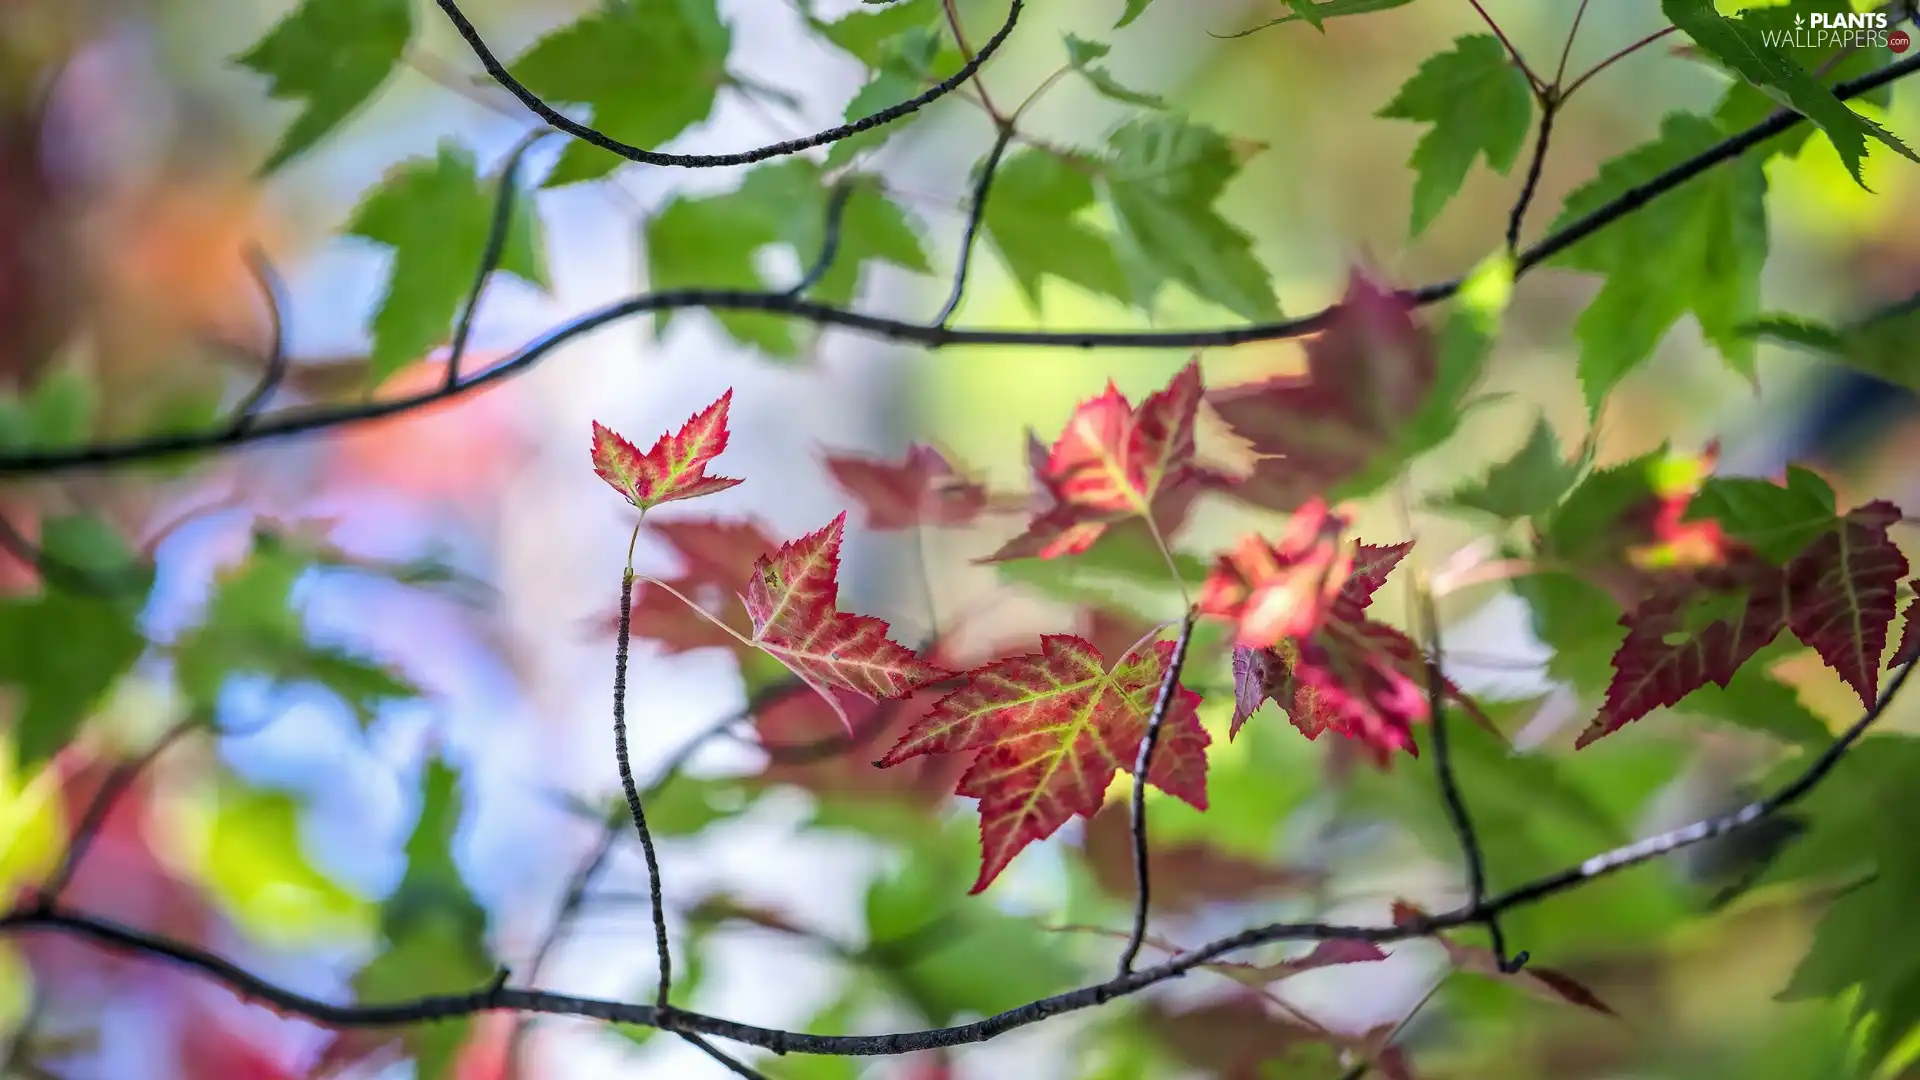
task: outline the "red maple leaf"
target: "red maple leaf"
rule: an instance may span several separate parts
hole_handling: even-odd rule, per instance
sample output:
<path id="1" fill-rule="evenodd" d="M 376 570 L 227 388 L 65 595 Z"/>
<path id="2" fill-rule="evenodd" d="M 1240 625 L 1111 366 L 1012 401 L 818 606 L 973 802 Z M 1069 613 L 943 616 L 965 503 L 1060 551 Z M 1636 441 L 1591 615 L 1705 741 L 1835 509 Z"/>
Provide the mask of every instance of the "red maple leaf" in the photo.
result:
<path id="1" fill-rule="evenodd" d="M 760 556 L 778 545 L 758 520 L 679 519 L 647 522 L 647 530 L 666 539 L 685 566 L 677 576 L 661 581 L 746 637 L 752 628 L 728 602 Z M 714 646 L 744 652 L 740 641 L 670 592 L 635 579 L 630 630 L 634 638 L 659 641 L 668 655 Z M 609 611 L 595 620 L 600 633 L 617 633 L 618 611 Z"/>
<path id="2" fill-rule="evenodd" d="M 1293 515 L 1286 533 L 1274 544 L 1250 533 L 1229 554 L 1221 556 L 1201 590 L 1196 607 L 1200 614 L 1230 619 L 1237 623 L 1236 644 L 1250 648 L 1265 648 L 1288 638 L 1306 637 L 1317 628 L 1352 574 L 1355 554 L 1339 537 L 1347 521 L 1328 512 L 1325 500 L 1315 498 Z"/>
<path id="3" fill-rule="evenodd" d="M 1660 707 L 1673 705 L 1709 682 L 1725 687 L 1748 659 L 1788 629 L 1854 688 L 1865 706 L 1873 703 L 1898 585 L 1909 565 L 1886 531 L 1902 517 L 1893 505 L 1879 500 L 1850 511 L 1780 568 L 1738 552 L 1728 564 L 1699 570 L 1663 586 L 1621 618 L 1629 633 L 1613 657 L 1615 671 L 1600 713 L 1576 741 L 1581 748 Z"/>
<path id="4" fill-rule="evenodd" d="M 1161 642 L 1128 653 L 1111 669 L 1092 643 L 1072 635 L 1044 635 L 1041 652 L 1003 659 L 965 673 L 966 684 L 939 700 L 877 764 L 884 768 L 927 754 L 977 752 L 955 793 L 979 799 L 983 863 L 971 893 L 983 891 L 1023 847 L 1052 835 L 1075 814 L 1090 817 L 1099 810 L 1114 776 L 1132 768 L 1175 643 Z M 1153 786 L 1205 810 L 1205 749 L 1210 740 L 1197 718 L 1198 693 L 1180 688 L 1171 704 L 1147 778 Z"/>
<path id="5" fill-rule="evenodd" d="M 1265 700 L 1271 699 L 1285 709 L 1293 725 L 1310 740 L 1331 729 L 1366 746 L 1382 768 L 1397 749 L 1418 756 L 1410 725 L 1430 718 L 1425 658 L 1418 644 L 1397 629 L 1368 619 L 1364 613 L 1391 571 L 1413 546 L 1409 542 L 1390 546 L 1360 544 L 1353 555 L 1350 569 L 1327 608 L 1326 617 L 1308 633 L 1286 637 L 1266 648 L 1236 647 L 1233 656 L 1236 701 L 1230 728 L 1230 739 Z M 1491 723 L 1457 686 L 1445 679 L 1443 691 L 1483 724 Z"/>
<path id="6" fill-rule="evenodd" d="M 945 457 L 932 447 L 915 443 L 900 464 L 857 457 L 827 455 L 825 464 L 837 483 L 863 505 L 867 514 L 867 528 L 877 531 L 902 530 L 924 524 L 947 526 L 965 525 L 976 519 L 988 504 L 984 486 L 955 470 Z"/>
<path id="7" fill-rule="evenodd" d="M 596 473 L 643 512 L 660 503 L 706 495 L 739 485 L 740 479 L 706 476 L 705 467 L 726 448 L 728 440 L 727 415 L 732 392 L 731 388 L 711 405 L 690 418 L 678 431 L 663 434 L 644 455 L 634 445 L 596 421 L 593 425 L 592 457 Z"/>
<path id="8" fill-rule="evenodd" d="M 1260 458 L 1251 474 L 1233 489 L 1236 497 L 1255 506 L 1290 511 L 1365 470 L 1379 453 L 1393 446 L 1432 388 L 1437 374 L 1436 352 L 1427 334 L 1414 322 L 1407 301 L 1356 271 L 1351 275 L 1345 297 L 1324 331 L 1307 343 L 1307 372 L 1217 389 L 1205 396 L 1218 415 Z"/>
<path id="9" fill-rule="evenodd" d="M 843 511 L 827 527 L 781 546 L 775 554 L 757 559 L 744 599 L 753 627 L 753 643 L 778 660 L 835 706 L 849 732 L 853 724 L 830 692 L 837 687 L 877 700 L 900 697 L 925 684 L 952 674 L 920 659 L 912 651 L 888 638 L 889 625 L 880 619 L 837 610 L 837 571 L 846 515 Z"/>
<path id="10" fill-rule="evenodd" d="M 1149 396 L 1136 408 L 1110 383 L 1104 394 L 1080 403 L 1049 451 L 1031 438 L 1029 456 L 1040 504 L 1026 531 L 981 562 L 994 562 L 1026 557 L 1055 558 L 1084 552 L 1113 524 L 1130 518 L 1151 519 L 1166 537 L 1165 517 L 1183 518 L 1193 498 L 1206 488 L 1229 486 L 1223 475 L 1195 464 L 1195 420 L 1203 391 L 1197 359 L 1177 373 L 1167 387 Z"/>

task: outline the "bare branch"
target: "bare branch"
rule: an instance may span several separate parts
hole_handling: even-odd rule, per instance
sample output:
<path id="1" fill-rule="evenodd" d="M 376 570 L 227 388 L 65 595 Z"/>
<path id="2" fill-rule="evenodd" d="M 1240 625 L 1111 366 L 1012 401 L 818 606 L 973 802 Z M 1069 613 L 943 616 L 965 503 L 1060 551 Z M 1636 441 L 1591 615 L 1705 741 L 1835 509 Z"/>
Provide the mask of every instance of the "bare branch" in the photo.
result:
<path id="1" fill-rule="evenodd" d="M 284 286 L 264 250 L 257 245 L 249 245 L 243 252 L 244 261 L 259 287 L 268 317 L 270 337 L 265 367 L 257 384 L 236 407 L 232 423 L 235 431 L 242 431 L 252 422 L 256 412 L 265 405 L 286 375 L 289 362 L 283 300 Z"/>
<path id="2" fill-rule="evenodd" d="M 1183 620 L 1167 670 L 1164 674 L 1140 746 L 1134 769 L 1131 797 L 1131 819 L 1134 867 L 1136 880 L 1136 900 L 1131 933 L 1118 964 L 1118 975 L 1130 974 L 1146 936 L 1150 902 L 1149 850 L 1146 808 L 1146 785 L 1152 757 L 1164 724 L 1178 693 L 1180 677 L 1195 626 L 1197 612 L 1190 606 Z"/>
<path id="3" fill-rule="evenodd" d="M 570 119 L 547 104 L 508 72 L 453 0 L 435 0 L 491 77 L 552 128 L 627 159 L 657 166 L 704 168 L 750 164 L 830 144 L 890 123 L 915 112 L 966 84 L 1009 38 L 1019 19 L 1026 0 L 1012 0 L 1005 23 L 979 50 L 952 75 L 917 96 L 863 118 L 810 135 L 732 154 L 680 154 L 664 153 L 633 146 Z"/>
<path id="4" fill-rule="evenodd" d="M 961 238 L 956 268 L 950 294 L 930 325 L 945 328 L 960 304 L 965 290 L 972 255 L 994 179 L 1007 147 L 1016 133 L 1016 129 L 1010 121 L 1000 121 L 996 138 L 983 164 L 973 192 L 968 218 Z"/>
<path id="5" fill-rule="evenodd" d="M 535 131 L 522 138 L 512 149 L 502 165 L 489 230 L 474 282 L 462 308 L 450 346 L 443 389 L 452 389 L 458 385 L 460 378 L 460 364 L 468 345 L 475 315 L 487 281 L 501 264 L 510 233 L 517 193 L 517 179 L 520 166 L 526 153 L 550 131 Z"/>

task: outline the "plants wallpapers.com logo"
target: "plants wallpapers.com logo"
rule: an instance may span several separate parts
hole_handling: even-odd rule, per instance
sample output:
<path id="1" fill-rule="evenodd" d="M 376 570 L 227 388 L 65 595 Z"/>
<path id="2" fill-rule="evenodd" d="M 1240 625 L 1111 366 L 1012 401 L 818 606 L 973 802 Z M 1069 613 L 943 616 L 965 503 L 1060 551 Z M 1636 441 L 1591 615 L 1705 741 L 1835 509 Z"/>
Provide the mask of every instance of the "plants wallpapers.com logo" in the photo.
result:
<path id="1" fill-rule="evenodd" d="M 1912 41 L 1906 30 L 1889 29 L 1889 16 L 1883 12 L 1795 14 L 1793 29 L 1762 31 L 1764 44 L 1778 48 L 1808 48 L 1815 49 L 1881 47 L 1898 54 L 1906 52 Z"/>

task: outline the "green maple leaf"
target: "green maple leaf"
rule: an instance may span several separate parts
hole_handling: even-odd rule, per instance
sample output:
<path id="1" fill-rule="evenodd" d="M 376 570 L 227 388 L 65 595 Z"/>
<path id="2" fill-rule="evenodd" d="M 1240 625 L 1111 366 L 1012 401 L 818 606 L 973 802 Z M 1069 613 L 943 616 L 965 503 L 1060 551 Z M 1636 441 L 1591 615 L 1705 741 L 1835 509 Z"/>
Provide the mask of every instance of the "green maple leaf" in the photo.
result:
<path id="1" fill-rule="evenodd" d="M 1119 83 L 1106 68 L 1093 64 L 1111 51 L 1106 44 L 1083 39 L 1069 33 L 1065 38 L 1070 65 L 1102 95 L 1119 102 L 1155 109 L 1166 108 L 1165 100 L 1155 95 L 1132 90 Z"/>
<path id="2" fill-rule="evenodd" d="M 1752 84 L 1778 93 L 1790 107 L 1801 113 L 1825 132 L 1856 182 L 1864 186 L 1859 165 L 1866 152 L 1869 135 L 1912 160 L 1920 161 L 1920 157 L 1884 128 L 1851 109 L 1790 56 L 1768 43 L 1761 26 L 1745 17 L 1729 18 L 1715 11 L 1713 0 L 1663 0 L 1663 12 L 1703 49 Z"/>
<path id="3" fill-rule="evenodd" d="M 1096 294 L 1124 301 L 1130 297 L 1128 282 L 1115 253 L 1112 238 L 1077 219 L 1096 199 L 1088 168 L 1075 168 L 1056 156 L 1038 150 L 1023 150 L 1004 159 L 996 175 L 982 220 L 986 236 L 1036 312 L 1040 309 L 1042 276 L 1055 276 Z"/>
<path id="4" fill-rule="evenodd" d="M 268 174 L 320 141 L 376 93 L 399 62 L 413 32 L 411 0 L 306 0 L 235 62 L 271 80 L 269 95 L 275 99 L 303 101 L 304 107 L 260 170 Z"/>
<path id="5" fill-rule="evenodd" d="M 1154 0 L 1125 0 L 1125 5 L 1122 15 L 1115 25 L 1116 29 L 1125 27 L 1142 15 Z"/>
<path id="6" fill-rule="evenodd" d="M 885 42 L 874 68 L 873 76 L 850 100 L 843 114 L 846 122 L 853 123 L 912 98 L 963 65 L 965 61 L 941 25 L 916 24 Z M 837 168 L 851 161 L 861 151 L 876 148 L 908 127 L 911 121 L 906 119 L 872 128 L 833 143 L 826 159 L 827 168 Z"/>
<path id="7" fill-rule="evenodd" d="M 1845 326 L 1834 326 L 1785 314 L 1765 314 L 1737 328 L 1741 333 L 1821 353 L 1854 370 L 1890 383 L 1920 392 L 1920 356 L 1912 346 L 1920 332 L 1920 306 L 1908 304 Z"/>
<path id="8" fill-rule="evenodd" d="M 1532 92 L 1524 74 L 1511 62 L 1503 46 L 1492 35 L 1469 35 L 1457 39 L 1452 50 L 1429 58 L 1378 116 L 1433 124 L 1418 142 L 1408 165 L 1416 172 L 1410 232 L 1418 236 L 1459 190 L 1475 157 L 1482 156 L 1490 168 L 1504 175 L 1511 169 L 1525 138 L 1532 112 Z"/>
<path id="9" fill-rule="evenodd" d="M 417 687 L 378 664 L 340 646 L 311 640 L 292 595 L 297 582 L 315 564 L 311 558 L 290 548 L 268 533 L 257 533 L 251 556 L 217 585 L 201 625 L 181 637 L 174 650 L 176 680 L 187 697 L 202 707 L 213 708 L 226 681 L 233 676 L 261 676 L 282 684 L 310 684 L 324 687 L 352 709 L 364 729 L 382 702 L 419 696 Z"/>
<path id="10" fill-rule="evenodd" d="M 1508 521 L 1540 515 L 1553 508 L 1573 485 L 1582 470 L 1582 462 L 1565 460 L 1555 431 L 1544 417 L 1539 417 L 1526 443 L 1509 458 L 1492 467 L 1483 479 L 1469 483 L 1429 503 L 1440 508 L 1478 511 Z"/>
<path id="11" fill-rule="evenodd" d="M 472 285 L 474 271 L 483 256 L 498 193 L 497 180 L 481 183 L 471 154 L 451 142 L 442 142 L 435 157 L 410 159 L 393 170 L 356 208 L 347 231 L 392 248 L 394 254 L 387 289 L 372 323 L 373 344 L 369 374 L 375 385 L 449 339 L 452 321 Z M 546 276 L 538 219 L 523 197 L 516 205 L 499 267 L 544 288 Z"/>
<path id="12" fill-rule="evenodd" d="M 1795 0 L 1774 6 L 1748 9 L 1741 13 L 1742 22 L 1754 30 L 1781 33 L 1775 48 L 1807 72 L 1822 72 L 1821 81 L 1828 85 L 1859 77 L 1891 61 L 1891 50 L 1881 45 L 1819 45 L 1815 36 L 1803 32 L 1796 37 L 1787 34 L 1809 14 L 1836 14 L 1854 11 L 1850 0 Z M 1737 71 L 1728 71 L 1713 54 L 1703 51 L 1701 57 L 1729 75 L 1732 81 L 1713 116 L 1727 133 L 1741 131 L 1762 121 L 1781 107 L 1777 93 L 1740 78 Z M 1798 125 L 1769 139 L 1747 154 L 1769 157 L 1776 153 L 1797 154 L 1818 129 L 1813 125 Z M 1855 99 L 1885 107 L 1890 103 L 1892 87 L 1890 83 Z"/>
<path id="13" fill-rule="evenodd" d="M 470 892 L 453 859 L 452 847 L 463 810 L 454 770 L 436 758 L 427 763 L 421 780 L 422 802 L 421 814 L 406 844 L 407 870 L 400 885 L 381 907 L 381 935 L 386 946 L 353 980 L 358 999 L 369 1003 L 403 1000 L 428 994 L 468 992 L 487 981 L 497 970 L 487 943 L 488 914 Z M 421 1078 L 447 1077 L 473 1022 L 470 1016 L 411 1026 L 405 1037 Z"/>
<path id="14" fill-rule="evenodd" d="M 610 137 L 637 147 L 655 148 L 709 117 L 719 88 L 731 81 L 725 66 L 731 43 L 731 28 L 720 19 L 714 0 L 630 0 L 602 5 L 597 11 L 540 39 L 510 67 L 529 89 L 552 104 L 583 104 L 591 107 L 593 127 Z M 570 143 L 544 184 L 550 187 L 603 177 L 627 160 L 611 152 L 577 140 Z"/>
<path id="15" fill-rule="evenodd" d="M 1716 520 L 1727 534 L 1746 544 L 1770 562 L 1783 565 L 1815 539 L 1839 526 L 1834 492 L 1824 480 L 1799 466 L 1789 466 L 1785 487 L 1760 478 L 1716 477 L 1708 479 L 1688 505 L 1685 520 Z"/>
<path id="16" fill-rule="evenodd" d="M 46 584 L 40 594 L 0 598 L 0 685 L 13 686 L 23 699 L 14 738 L 20 764 L 30 770 L 69 743 L 96 705 L 141 656 L 147 644 L 136 623 L 152 584 L 152 573 L 138 570 L 120 540 L 97 518 L 51 518 L 43 523 L 40 543 L 44 556 L 113 586 L 101 593 L 68 591 L 56 583 Z"/>
<path id="17" fill-rule="evenodd" d="M 772 244 L 788 246 L 802 267 L 813 265 L 823 248 L 830 191 L 817 164 L 804 159 L 790 158 L 754 168 L 736 191 L 702 197 L 676 197 L 649 220 L 645 235 L 650 285 L 655 289 L 685 287 L 759 289 L 771 287 L 759 271 L 755 254 Z M 842 181 L 853 186 L 842 212 L 840 238 L 834 261 L 809 294 L 828 303 L 845 304 L 852 300 L 868 264 L 882 262 L 923 274 L 932 267 L 906 213 L 886 198 L 872 178 L 855 176 Z M 782 358 L 796 356 L 800 350 L 787 320 L 755 312 L 716 312 L 715 317 L 733 338 Z M 664 311 L 655 323 L 656 334 L 664 334 L 674 320 Z"/>
<path id="18" fill-rule="evenodd" d="M 1622 377 L 1643 362 L 1682 314 L 1693 313 L 1703 333 L 1737 372 L 1752 375 L 1753 342 L 1739 330 L 1757 309 L 1760 272 L 1769 247 L 1764 203 L 1766 183 L 1761 160 L 1741 157 L 1651 201 L 1556 256 L 1553 265 L 1606 274 L 1606 282 L 1581 317 L 1575 331 L 1583 346 L 1578 371 L 1592 413 Z M 1708 149 L 1724 136 L 1714 124 L 1696 115 L 1674 114 L 1665 118 L 1659 138 L 1605 163 L 1596 178 L 1570 194 L 1554 229 L 1558 230 L 1632 188 Z"/>
<path id="19" fill-rule="evenodd" d="M 1267 271 L 1252 255 L 1252 239 L 1220 215 L 1214 205 L 1240 166 L 1234 150 L 1222 134 L 1172 115 L 1128 122 L 1109 136 L 1108 153 L 1098 169 L 1098 184 L 1116 222 L 1119 259 L 1138 306 L 1148 309 L 1164 283 L 1176 281 L 1197 296 L 1251 320 L 1275 318 L 1280 314 Z"/>
<path id="20" fill-rule="evenodd" d="M 869 68 L 879 67 L 886 55 L 888 44 L 909 32 L 928 30 L 944 19 L 940 0 L 906 0 L 877 10 L 857 10 L 831 22 L 809 18 L 813 29 L 832 44 L 854 56 Z"/>

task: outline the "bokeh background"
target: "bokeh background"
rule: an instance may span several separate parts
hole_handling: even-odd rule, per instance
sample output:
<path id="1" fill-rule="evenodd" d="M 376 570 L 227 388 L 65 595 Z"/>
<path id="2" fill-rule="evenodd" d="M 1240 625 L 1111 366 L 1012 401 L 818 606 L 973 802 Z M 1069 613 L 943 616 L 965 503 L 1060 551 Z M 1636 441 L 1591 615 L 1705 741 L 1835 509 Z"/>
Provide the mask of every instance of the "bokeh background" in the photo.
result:
<path id="1" fill-rule="evenodd" d="M 733 387 L 732 442 L 719 470 L 749 485 L 679 517 L 757 516 L 776 539 L 815 529 L 850 503 L 821 465 L 823 449 L 895 456 L 912 440 L 934 439 L 1006 491 L 1024 491 L 1024 429 L 1047 433 L 1110 378 L 1131 395 L 1162 385 L 1186 352 L 912 348 L 813 330 L 798 363 L 744 350 L 697 312 L 659 336 L 641 320 L 569 344 L 528 374 L 450 406 L 157 471 L 82 473 L 0 486 L 0 511 L 31 536 L 40 518 L 85 508 L 152 553 L 159 577 L 142 628 L 159 643 L 192 624 L 262 514 L 331 541 L 349 566 L 303 576 L 295 589 L 309 631 L 380 658 L 425 691 L 362 724 L 331 695 L 235 678 L 219 696 L 222 737 L 179 746 L 159 761 L 89 856 L 69 898 L 138 925 L 175 928 L 316 995 L 345 994 L 382 901 L 401 881 L 426 757 L 443 754 L 462 774 L 456 866 L 486 910 L 495 957 L 523 972 L 617 791 L 609 728 L 612 611 L 631 517 L 587 464 L 590 420 L 646 440 Z M 246 0 L 9 0 L 0 7 L 0 387 L 29 388 L 63 364 L 95 381 L 102 435 L 141 430 L 171 400 L 235 399 L 259 369 L 270 331 L 244 251 L 257 243 L 280 271 L 294 394 L 323 401 L 360 394 L 385 251 L 340 233 L 361 195 L 399 162 L 453 139 L 489 170 L 534 126 L 427 4 L 403 69 L 344 131 L 263 183 L 254 171 L 294 112 L 231 60 L 284 15 L 284 4 Z M 769 1025 L 871 1031 L 973 1015 L 1102 975 L 1113 941 L 1044 926 L 1123 923 L 1092 827 L 1031 850 L 985 898 L 961 896 L 974 854 L 970 807 L 797 765 L 766 788 L 715 782 L 662 847 L 676 946 L 690 946 L 695 905 L 718 896 L 808 933 L 734 923 L 699 938 L 694 1008 Z M 1249 156 L 1222 205 L 1254 239 L 1285 311 L 1308 312 L 1338 297 L 1351 264 L 1407 286 L 1458 274 L 1497 247 L 1518 180 L 1481 169 L 1418 242 L 1406 238 L 1416 125 L 1374 117 L 1423 59 L 1482 26 L 1467 0 L 1422 0 L 1386 14 L 1217 38 L 1282 14 L 1279 2 L 1163 0 L 1117 35 L 1118 0 L 1046 0 L 987 70 L 986 86 L 1015 101 L 1058 65 L 1062 30 L 1113 40 L 1112 70 L 1236 138 Z M 1621 1016 L 1600 1017 L 1501 981 L 1452 977 L 1400 1034 L 1414 1076 L 1841 1077 L 1849 1037 L 1841 1004 L 1776 1002 L 1820 912 L 1801 895 L 1762 896 L 1708 918 L 1673 868 L 1661 866 L 1514 920 L 1517 943 L 1595 989 Z M 1380 920 L 1396 895 L 1439 908 L 1459 895 L 1456 860 L 1403 826 L 1434 807 L 1380 788 L 1431 785 L 1418 764 L 1348 783 L 1335 747 L 1304 742 L 1273 715 L 1215 753 L 1216 809 L 1206 818 L 1156 800 L 1170 842 L 1202 840 L 1288 879 L 1244 899 L 1195 901 L 1155 926 L 1182 943 L 1289 914 Z M 19 1076 L 262 1079 L 308 1075 L 330 1036 L 158 966 L 30 937 L 0 953 L 0 1006 Z M 1599 418 L 1598 460 L 1722 440 L 1722 467 L 1761 474 L 1812 456 L 1837 479 L 1843 501 L 1920 502 L 1920 431 L 1889 390 L 1836 399 L 1837 373 L 1806 353 L 1762 347 L 1757 386 L 1732 374 L 1685 319 Z M 946 1058 L 874 1063 L 793 1059 L 764 1066 L 784 1077 L 1335 1077 L 1340 1067 L 1307 1055 L 1260 1073 L 1257 1061 L 1309 1049 L 1223 979 L 1190 977 L 1138 1012 L 1067 1017 Z M 1920 287 L 1920 169 L 1875 152 L 1861 191 L 1821 138 L 1767 165 L 1772 236 L 1763 307 L 1845 318 Z M 1549 866 L 1718 805 L 1765 755 L 1661 719 L 1548 780 L 1488 796 L 1484 824 Z M 627 167 L 606 181 L 536 192 L 549 288 L 497 275 L 478 312 L 473 363 L 499 356 L 573 314 L 646 288 L 643 225 L 673 195 L 731 187 L 739 172 Z M 1512 453 L 1542 413 L 1572 446 L 1588 434 L 1571 329 L 1596 280 L 1548 270 L 1522 282 L 1483 388 L 1503 395 L 1412 470 L 1417 490 L 1440 491 Z M 845 555 L 848 606 L 888 617 L 910 642 L 937 612 L 990 610 L 994 635 L 1076 626 L 1075 610 L 972 564 L 1017 523 L 914 537 L 863 530 L 855 513 Z M 735 150 L 834 124 L 865 76 L 780 0 L 723 0 L 737 69 L 793 101 L 733 91 L 671 150 Z M 17 889 L 58 861 L 69 819 L 108 763 L 149 743 L 182 708 L 162 654 L 123 681 L 84 740 L 42 771 L 13 769 L 0 793 L 0 877 Z M 858 306 L 916 318 L 945 297 L 972 169 L 993 135 L 982 111 L 956 99 L 934 108 L 867 162 L 916 219 L 936 272 L 870 272 Z M 1528 236 L 1605 160 L 1651 137 L 1668 110 L 1710 110 L 1726 81 L 1662 43 L 1617 64 L 1561 115 Z M 509 1066 L 505 1018 L 467 1031 L 450 1076 L 721 1076 L 719 1066 L 680 1043 L 575 1021 L 542 1020 Z M 578 994 L 647 999 L 654 965 L 639 851 L 622 839 L 540 982 Z M 668 654 L 638 644 L 630 693 L 635 769 L 651 776 L 686 739 L 745 705 L 748 689 L 725 649 Z M 1322 1025 L 1356 1034 L 1399 1024 L 1445 970 L 1438 946 L 1410 943 L 1386 961 L 1289 979 L 1282 995 Z M 959 324 L 1051 327 L 1210 326 L 1234 317 L 1170 289 L 1154 320 L 1051 279 L 1037 312 L 983 244 Z M 1460 590 L 1443 605 L 1462 683 L 1513 698 L 1550 688 L 1521 608 L 1498 585 Z M 506 57 L 588 8 L 557 0 L 471 0 L 464 9 Z M 1569 66 L 1578 71 L 1663 24 L 1654 0 L 1592 3 Z M 1031 114 L 1031 131 L 1066 144 L 1091 143 L 1125 113 L 1077 85 L 1064 85 Z M 1522 52 L 1551 68 L 1573 12 L 1571 0 L 1485 0 Z M 835 955 L 970 905 L 964 933 L 891 969 Z M 1212 384 L 1299 369 L 1299 344 L 1206 351 Z M 1274 520 L 1222 502 L 1203 504 L 1180 546 L 1201 555 Z M 759 776 L 768 762 L 746 739 L 719 739 L 693 760 L 697 777 Z M 1811 709 L 1845 723 L 1849 693 L 1816 663 L 1783 668 Z M 1431 569 L 1476 538 L 1470 524 L 1422 517 L 1416 562 Z M 1592 704 L 1572 703 L 1529 737 L 1560 753 Z M 1920 129 L 1920 98 L 1902 86 L 1876 118 L 1910 137 Z M 1398 512 L 1385 500 L 1358 508 L 1363 537 L 1400 539 Z M 640 569 L 671 575 L 679 556 L 648 532 Z M 428 387 L 442 370 L 429 356 L 381 392 Z M 36 588 L 22 561 L 0 553 L 0 589 Z M 1000 22 L 1000 7 L 963 4 L 976 41 Z M 364 570 L 435 565 L 430 589 Z M 406 1077 L 410 1062 L 370 1059 L 359 1074 Z M 561 151 L 556 137 L 527 158 L 536 179 Z"/>

